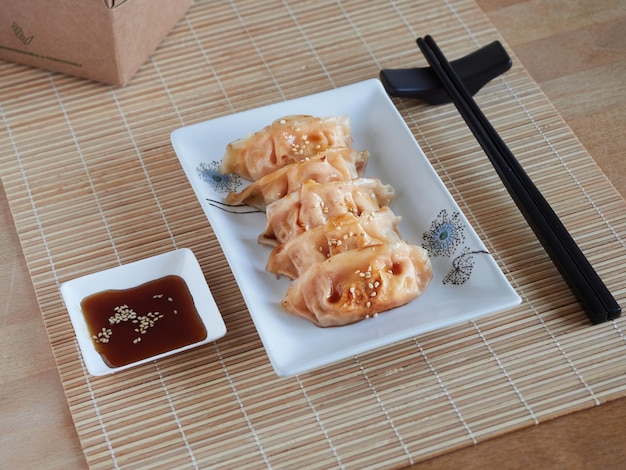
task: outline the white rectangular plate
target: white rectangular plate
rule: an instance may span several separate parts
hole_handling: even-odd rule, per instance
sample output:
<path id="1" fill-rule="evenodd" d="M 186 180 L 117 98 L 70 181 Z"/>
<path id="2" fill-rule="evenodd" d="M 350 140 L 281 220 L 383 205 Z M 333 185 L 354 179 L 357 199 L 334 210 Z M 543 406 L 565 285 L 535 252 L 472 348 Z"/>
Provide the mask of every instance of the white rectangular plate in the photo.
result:
<path id="1" fill-rule="evenodd" d="M 471 227 L 424 154 L 404 121 L 378 80 L 372 79 L 344 87 L 235 114 L 177 129 L 171 135 L 172 145 L 224 251 L 272 365 L 279 376 L 295 375 L 433 330 L 463 322 L 517 305 L 521 300 Z M 236 189 L 237 178 L 223 178 L 215 172 L 228 143 L 263 128 L 276 119 L 289 114 L 307 114 L 317 116 L 349 115 L 352 126 L 354 148 L 371 152 L 365 176 L 376 177 L 396 188 L 396 198 L 390 206 L 402 219 L 400 230 L 403 238 L 410 243 L 423 246 L 431 253 L 434 277 L 425 294 L 409 304 L 356 324 L 333 328 L 320 328 L 283 310 L 280 305 L 290 281 L 264 271 L 270 248 L 257 244 L 257 238 L 265 226 L 265 215 L 260 213 L 235 214 L 227 212 L 211 204 L 211 200 L 224 201 L 228 190 Z"/>

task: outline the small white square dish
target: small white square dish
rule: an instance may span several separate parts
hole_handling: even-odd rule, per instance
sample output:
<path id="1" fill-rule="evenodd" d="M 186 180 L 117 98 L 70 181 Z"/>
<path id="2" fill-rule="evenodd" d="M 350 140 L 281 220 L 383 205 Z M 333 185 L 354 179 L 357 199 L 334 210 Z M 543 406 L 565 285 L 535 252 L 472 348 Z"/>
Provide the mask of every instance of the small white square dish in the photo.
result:
<path id="1" fill-rule="evenodd" d="M 63 283 L 60 288 L 88 372 L 95 376 L 106 375 L 146 363 L 214 341 L 226 335 L 226 328 L 197 259 L 190 249 L 183 248 L 80 277 Z"/>
<path id="2" fill-rule="evenodd" d="M 479 238 L 434 170 L 398 111 L 378 80 L 374 79 L 343 87 L 222 117 L 175 130 L 171 135 L 172 145 L 226 256 L 272 365 L 279 376 L 295 375 L 424 333 L 513 307 L 521 300 Z M 263 128 L 276 119 L 292 114 L 306 114 L 320 117 L 349 115 L 351 123 L 354 149 L 369 151 L 370 156 L 364 176 L 377 178 L 395 188 L 395 197 L 390 208 L 402 218 L 399 228 L 404 240 L 429 250 L 434 276 L 424 295 L 406 305 L 386 312 L 377 317 L 342 327 L 321 328 L 282 309 L 281 303 L 290 281 L 265 272 L 265 265 L 271 249 L 258 243 L 257 238 L 266 225 L 265 214 L 246 211 L 235 213 L 222 207 L 229 191 L 240 191 L 248 183 L 233 175 L 219 175 L 217 169 L 228 143 Z"/>

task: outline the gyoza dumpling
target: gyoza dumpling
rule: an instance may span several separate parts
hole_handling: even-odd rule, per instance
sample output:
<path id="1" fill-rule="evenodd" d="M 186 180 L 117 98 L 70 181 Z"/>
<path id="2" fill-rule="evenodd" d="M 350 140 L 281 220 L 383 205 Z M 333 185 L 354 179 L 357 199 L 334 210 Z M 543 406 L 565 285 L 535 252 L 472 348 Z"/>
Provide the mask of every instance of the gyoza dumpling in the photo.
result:
<path id="1" fill-rule="evenodd" d="M 400 241 L 392 244 L 377 245 L 343 252 L 310 266 L 307 270 L 291 283 L 282 302 L 283 308 L 294 314 L 307 319 L 322 327 L 339 326 L 356 322 L 393 308 L 406 304 L 422 294 L 432 278 L 432 268 L 427 253 L 423 248 Z"/>
<path id="2" fill-rule="evenodd" d="M 289 164 L 273 172 L 262 177 L 248 186 L 239 193 L 229 192 L 226 201 L 230 204 L 247 204 L 264 210 L 266 206 L 288 194 L 299 189 L 305 180 L 311 179 L 319 183 L 334 181 L 344 181 L 357 178 L 363 174 L 369 155 L 367 151 L 360 152 L 348 147 L 330 147 L 315 155 L 295 163 Z"/>
<path id="3" fill-rule="evenodd" d="M 218 170 L 221 174 L 234 173 L 246 179 L 254 181 L 288 164 L 293 163 L 312 156 L 329 147 L 351 147 L 352 141 L 350 122 L 348 116 L 336 117 L 316 117 L 305 115 L 292 115 L 275 120 L 272 124 L 248 136 L 230 143 L 227 148 Z"/>
<path id="4" fill-rule="evenodd" d="M 270 254 L 266 266 L 266 271 L 294 279 L 306 270 L 312 264 L 323 261 L 330 257 L 342 252 L 377 244 L 392 243 L 401 240 L 397 227 L 401 218 L 396 216 L 389 207 L 384 207 L 376 212 L 366 211 L 357 216 L 350 212 L 330 218 L 325 225 L 321 225 L 294 236 L 286 242 L 277 246 Z"/>
<path id="5" fill-rule="evenodd" d="M 259 236 L 259 243 L 273 245 L 284 243 L 292 237 L 305 231 L 321 225 L 325 225 L 330 217 L 350 212 L 358 216 L 364 211 L 373 212 L 390 203 L 394 196 L 394 190 L 392 186 L 383 184 L 377 178 L 359 178 L 354 180 L 325 183 L 318 183 L 312 180 L 306 180 L 299 190 L 293 192 L 267 206 L 266 210 L 267 222 L 265 232 Z"/>

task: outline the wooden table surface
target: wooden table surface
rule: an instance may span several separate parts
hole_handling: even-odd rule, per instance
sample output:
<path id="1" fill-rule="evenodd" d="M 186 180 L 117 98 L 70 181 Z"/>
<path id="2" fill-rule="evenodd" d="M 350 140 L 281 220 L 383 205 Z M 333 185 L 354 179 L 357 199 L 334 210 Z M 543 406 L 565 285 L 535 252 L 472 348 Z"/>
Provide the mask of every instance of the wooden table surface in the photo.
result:
<path id="1" fill-rule="evenodd" d="M 558 0 L 476 0 L 501 33 L 516 58 L 521 61 L 620 193 L 626 197 L 626 23 L 626 0 L 620 0 Z M 68 408 L 3 189 L 0 193 L 0 316 L 0 468 L 87 468 Z M 623 468 L 626 456 L 622 435 L 626 418 L 626 399 L 621 399 L 581 412 L 569 415 L 418 464 L 419 469 L 465 468 L 566 468 L 570 469 Z"/>

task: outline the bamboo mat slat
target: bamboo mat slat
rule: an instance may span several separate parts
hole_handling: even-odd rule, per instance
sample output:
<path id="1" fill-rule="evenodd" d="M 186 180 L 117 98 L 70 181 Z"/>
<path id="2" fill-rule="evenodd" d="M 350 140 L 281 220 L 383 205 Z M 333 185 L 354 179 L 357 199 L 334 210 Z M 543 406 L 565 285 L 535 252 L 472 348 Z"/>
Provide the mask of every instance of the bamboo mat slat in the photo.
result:
<path id="1" fill-rule="evenodd" d="M 432 33 L 449 57 L 458 57 L 501 37 L 472 0 L 395 1 L 252 1 L 211 2 L 198 0 L 125 89 L 120 89 L 4 62 L 0 64 L 0 172 L 80 441 L 90 468 L 397 468 L 626 395 L 626 319 L 592 327 L 516 208 L 453 105 L 430 107 L 412 100 L 393 100 L 443 181 L 524 302 L 514 309 L 423 335 L 293 378 L 279 378 L 273 371 L 222 252 L 169 143 L 170 132 L 182 126 L 376 77 L 380 69 L 426 65 L 414 42 L 416 37 Z M 88 376 L 58 290 L 60 284 L 75 277 L 181 247 L 189 247 L 196 253 L 227 326 L 227 336 L 213 344 L 108 377 Z M 622 305 L 626 296 L 626 205 L 514 56 L 514 68 L 482 89 L 476 99 L 558 213 Z"/>

